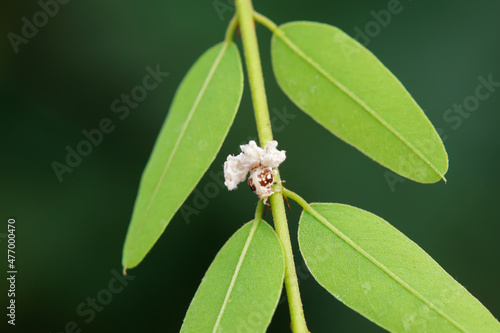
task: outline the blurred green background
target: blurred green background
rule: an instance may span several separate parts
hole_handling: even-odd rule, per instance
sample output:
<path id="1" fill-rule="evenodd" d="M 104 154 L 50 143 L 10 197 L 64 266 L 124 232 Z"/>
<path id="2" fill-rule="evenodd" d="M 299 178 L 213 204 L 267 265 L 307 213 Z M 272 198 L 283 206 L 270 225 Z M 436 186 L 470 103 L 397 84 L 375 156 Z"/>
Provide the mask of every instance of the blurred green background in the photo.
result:
<path id="1" fill-rule="evenodd" d="M 17 326 L 6 331 L 33 332 L 63 332 L 70 321 L 84 332 L 178 332 L 190 301 L 206 269 L 224 242 L 245 222 L 252 218 L 257 197 L 243 186 L 230 194 L 218 180 L 219 194 L 201 206 L 192 195 L 185 203 L 199 212 L 186 218 L 178 213 L 144 262 L 128 272 L 132 278 L 122 290 L 114 295 L 106 291 L 116 272 L 120 272 L 121 253 L 141 175 L 179 82 L 199 55 L 221 40 L 233 12 L 232 1 L 72 1 L 59 5 L 59 11 L 44 23 L 39 3 L 7 0 L 2 2 L 0 25 L 3 36 L 0 55 L 0 104 L 1 110 L 0 150 L 0 205 L 1 211 L 0 250 L 6 254 L 6 221 L 10 216 L 17 220 Z M 373 13 L 387 9 L 388 1 L 254 1 L 255 8 L 278 23 L 296 20 L 312 20 L 336 25 L 352 36 L 359 30 L 372 34 L 367 45 L 406 86 L 444 137 L 450 161 L 447 184 L 422 185 L 411 181 L 387 182 L 385 169 L 324 130 L 294 106 L 278 88 L 271 69 L 269 47 L 271 34 L 263 27 L 257 27 L 272 116 L 287 114 L 286 120 L 276 120 L 276 138 L 289 157 L 280 169 L 289 187 L 310 201 L 342 202 L 359 207 L 383 217 L 426 250 L 498 318 L 500 314 L 500 228 L 499 223 L 500 151 L 500 87 L 468 114 L 452 121 L 444 119 L 446 110 L 474 95 L 479 75 L 500 82 L 500 2 L 491 0 L 465 1 L 401 0 L 402 11 L 377 30 Z M 311 332 L 379 332 L 384 331 L 334 299 L 310 277 L 298 252 L 296 256 L 306 317 Z M 64 163 L 67 145 L 74 148 L 84 137 L 82 131 L 97 128 L 102 118 L 110 118 L 116 128 L 60 182 L 50 165 L 55 161 Z M 219 173 L 228 153 L 238 153 L 238 145 L 257 135 L 247 85 L 236 121 L 209 173 Z M 170 75 L 122 120 L 110 109 L 113 101 L 142 83 L 147 66 L 157 67 Z M 19 45 L 17 54 L 7 36 L 11 32 L 21 36 L 24 16 L 32 23 L 34 14 L 41 24 L 36 35 Z M 268 332 L 289 332 L 288 308 L 283 299 Z M 1 255 L 1 309 L 6 307 L 5 254 Z M 300 208 L 294 204 L 288 220 L 294 240 Z M 87 300 L 96 296 L 108 303 L 93 314 Z M 207 174 L 196 188 L 201 191 L 215 182 Z M 7 326 L 3 309 L 1 327 Z"/>

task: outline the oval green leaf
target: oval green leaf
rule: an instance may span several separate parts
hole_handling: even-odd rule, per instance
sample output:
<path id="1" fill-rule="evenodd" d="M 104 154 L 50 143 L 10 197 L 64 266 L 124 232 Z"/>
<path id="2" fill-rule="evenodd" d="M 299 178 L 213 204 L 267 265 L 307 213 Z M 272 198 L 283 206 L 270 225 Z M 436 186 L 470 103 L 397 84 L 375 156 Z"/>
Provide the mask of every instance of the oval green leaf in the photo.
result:
<path id="1" fill-rule="evenodd" d="M 421 109 L 399 81 L 373 54 L 356 41 L 337 28 L 324 24 L 309 22 L 293 22 L 281 26 L 274 34 L 272 42 L 272 61 L 275 75 L 281 88 L 295 104 L 321 125 L 377 162 L 403 176 L 422 183 L 431 183 L 443 179 L 448 167 L 448 158 L 441 139 Z"/>
<path id="2" fill-rule="evenodd" d="M 328 291 L 342 302 L 370 320 L 391 332 L 500 332 L 500 324 L 484 306 L 437 264 L 426 252 L 383 219 L 363 210 L 351 206 L 338 204 L 312 204 L 312 213 L 302 212 L 299 229 L 299 242 L 301 252 L 309 269 L 316 280 Z"/>
<path id="3" fill-rule="evenodd" d="M 274 230 L 263 220 L 255 220 L 246 224 L 233 235 L 219 252 L 206 273 L 191 303 L 180 332 L 265 332 L 270 322 L 279 300 L 283 284 L 284 274 L 284 260 L 281 245 Z"/>
<path id="4" fill-rule="evenodd" d="M 232 43 L 221 43 L 206 51 L 191 68 L 183 80 L 176 93 L 166 120 L 162 128 L 148 163 L 143 174 L 131 221 L 125 242 L 122 261 L 124 269 L 133 267 L 140 263 L 160 236 L 174 215 L 202 177 L 216 156 L 232 124 L 241 99 L 243 88 L 243 75 L 240 56 L 237 47 Z"/>

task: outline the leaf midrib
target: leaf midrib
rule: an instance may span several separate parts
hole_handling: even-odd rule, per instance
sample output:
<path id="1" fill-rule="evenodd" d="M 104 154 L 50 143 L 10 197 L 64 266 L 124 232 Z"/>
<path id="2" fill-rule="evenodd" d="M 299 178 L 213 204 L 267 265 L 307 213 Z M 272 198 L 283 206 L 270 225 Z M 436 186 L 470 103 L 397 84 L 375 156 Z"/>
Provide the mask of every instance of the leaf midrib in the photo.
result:
<path id="1" fill-rule="evenodd" d="M 224 43 L 212 66 L 204 82 L 200 91 L 197 96 L 193 105 L 190 111 L 182 129 L 171 153 L 156 187 L 151 198 L 148 206 L 144 215 L 144 220 L 148 216 L 159 189 L 170 166 L 172 160 L 176 152 L 190 122 L 203 96 L 206 91 L 209 84 L 214 75 L 216 70 L 220 63 L 224 54 L 228 47 L 228 43 Z"/>
<path id="2" fill-rule="evenodd" d="M 141 236 L 144 229 L 144 220 L 148 217 L 156 197 L 167 172 L 175 154 L 190 122 L 202 98 L 206 91 L 208 86 L 216 71 L 225 53 L 229 46 L 229 42 L 224 42 L 209 72 L 206 77 L 201 89 L 197 96 L 193 105 L 190 110 L 187 118 L 172 151 L 166 164 L 163 170 L 159 180 L 149 201 L 148 205 L 141 219 L 141 221 L 138 225 L 137 235 L 136 239 L 140 239 L 140 235 Z M 128 259 L 127 262 L 124 266 L 125 270 L 128 266 Z"/>
<path id="3" fill-rule="evenodd" d="M 369 106 L 354 93 L 337 80 L 332 77 L 318 64 L 313 60 L 304 52 L 287 37 L 281 28 L 279 33 L 274 34 L 279 38 L 293 51 L 308 63 L 312 67 L 322 75 L 329 81 L 344 93 L 352 99 L 398 138 L 420 158 L 438 175 L 446 182 L 444 175 L 438 170 L 436 166 L 427 159 L 423 153 L 414 146 L 403 136 Z"/>
<path id="4" fill-rule="evenodd" d="M 216 333 L 222 319 L 223 315 L 228 303 L 237 278 L 242 265 L 248 251 L 248 249 L 253 238 L 256 230 L 259 224 L 260 220 L 254 220 L 253 224 L 245 243 L 239 258 L 229 286 L 227 291 L 222 305 L 212 331 L 214 333 Z"/>
<path id="5" fill-rule="evenodd" d="M 306 211 L 334 233 L 335 235 L 339 237 L 356 251 L 367 259 L 391 278 L 397 283 L 407 290 L 416 297 L 457 328 L 463 332 L 469 332 L 448 315 L 426 298 L 383 264 L 366 251 L 360 246 L 334 226 L 322 215 L 311 206 Z"/>

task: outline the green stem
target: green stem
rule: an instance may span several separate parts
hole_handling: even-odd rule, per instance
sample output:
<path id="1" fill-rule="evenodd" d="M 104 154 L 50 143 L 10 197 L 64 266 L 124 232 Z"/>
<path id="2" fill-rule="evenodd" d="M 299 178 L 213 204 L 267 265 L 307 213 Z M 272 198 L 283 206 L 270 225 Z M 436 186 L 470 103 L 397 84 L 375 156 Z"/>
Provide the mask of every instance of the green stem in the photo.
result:
<path id="1" fill-rule="evenodd" d="M 276 34 L 281 35 L 282 33 L 278 26 L 275 23 L 265 16 L 259 13 L 255 12 L 254 11 L 254 16 L 253 14 L 255 21 L 256 21 L 266 27 L 274 34 Z"/>
<path id="2" fill-rule="evenodd" d="M 259 201 L 256 208 L 255 215 L 255 220 L 261 220 L 262 218 L 262 212 L 264 205 L 263 200 L 259 200 Z"/>
<path id="3" fill-rule="evenodd" d="M 309 213 L 316 212 L 305 200 L 296 193 L 287 189 L 283 187 L 282 188 L 282 192 L 284 196 L 293 200 L 299 204 L 303 209 Z"/>
<path id="4" fill-rule="evenodd" d="M 242 38 L 244 52 L 257 127 L 261 146 L 263 147 L 273 138 L 261 64 L 255 28 L 254 13 L 251 0 L 236 0 L 237 15 Z M 291 327 L 293 332 L 300 333 L 304 333 L 309 332 L 305 321 L 300 294 L 287 221 L 283 198 L 282 194 L 277 194 L 271 195 L 270 199 L 275 227 L 276 232 L 280 240 L 283 249 L 285 261 L 285 283 L 289 306 L 291 319 Z M 279 182 L 280 178 L 278 173 L 274 179 Z M 281 186 L 279 183 L 275 189 L 280 190 Z"/>
<path id="5" fill-rule="evenodd" d="M 273 140 L 266 94 L 257 40 L 255 29 L 255 25 L 253 17 L 253 9 L 251 0 L 236 0 L 237 13 L 245 57 L 251 93 L 254 107 L 254 111 L 257 125 L 260 143 L 262 147 L 269 141 Z"/>
<path id="6" fill-rule="evenodd" d="M 294 260 L 292 248 L 283 197 L 280 193 L 271 196 L 270 199 L 275 227 L 276 232 L 281 242 L 283 248 L 285 261 L 285 283 L 291 318 L 291 327 L 293 332 L 302 333 L 309 332 L 306 323 L 304 315 Z M 278 174 L 275 178 L 276 180 L 279 176 Z"/>
<path id="7" fill-rule="evenodd" d="M 230 22 L 226 31 L 225 38 L 225 42 L 228 43 L 232 42 L 233 36 L 238 23 L 237 15 L 234 15 Z"/>

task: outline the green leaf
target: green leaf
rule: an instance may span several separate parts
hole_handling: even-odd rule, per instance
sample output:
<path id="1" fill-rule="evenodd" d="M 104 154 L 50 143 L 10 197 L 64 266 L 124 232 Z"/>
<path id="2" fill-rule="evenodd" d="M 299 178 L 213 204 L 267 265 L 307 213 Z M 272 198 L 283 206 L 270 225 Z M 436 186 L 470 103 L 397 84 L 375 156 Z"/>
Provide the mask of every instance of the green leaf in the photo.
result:
<path id="1" fill-rule="evenodd" d="M 448 158 L 441 140 L 430 122 L 420 108 L 398 80 L 373 54 L 356 41 L 337 28 L 328 25 L 311 22 L 293 22 L 281 26 L 272 39 L 272 59 L 275 75 L 281 88 L 295 104 L 321 125 L 377 162 L 405 177 L 419 182 L 430 183 L 443 179 L 448 167 Z"/>
<path id="2" fill-rule="evenodd" d="M 384 328 L 392 332 L 500 332 L 500 324 L 482 304 L 448 274 L 421 248 L 384 220 L 370 213 L 351 206 L 338 204 L 312 204 L 314 212 L 302 214 L 299 229 L 299 242 L 301 251 L 307 265 L 315 279 L 328 291 L 343 303 Z"/>
<path id="3" fill-rule="evenodd" d="M 246 224 L 233 235 L 219 252 L 206 273 L 191 303 L 180 332 L 265 332 L 270 322 L 279 300 L 282 288 L 284 276 L 284 260 L 281 245 L 274 230 L 263 220 L 255 220 Z"/>
<path id="4" fill-rule="evenodd" d="M 231 126 L 241 99 L 243 88 L 243 75 L 240 57 L 236 46 L 232 43 L 221 43 L 206 51 L 191 68 L 178 89 L 164 125 L 163 126 L 143 175 L 124 247 L 122 262 L 124 269 L 138 265 L 160 236 L 174 215 L 202 177 L 216 156 Z"/>

